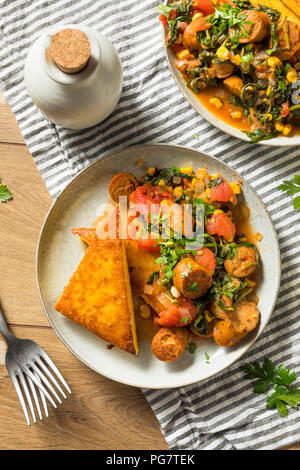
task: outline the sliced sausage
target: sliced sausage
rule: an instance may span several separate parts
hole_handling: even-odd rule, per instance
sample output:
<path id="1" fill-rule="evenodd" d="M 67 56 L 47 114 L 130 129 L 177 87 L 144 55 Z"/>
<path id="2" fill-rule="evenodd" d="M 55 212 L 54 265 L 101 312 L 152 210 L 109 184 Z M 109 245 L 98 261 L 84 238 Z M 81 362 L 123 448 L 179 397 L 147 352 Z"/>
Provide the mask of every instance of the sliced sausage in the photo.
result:
<path id="1" fill-rule="evenodd" d="M 115 202 L 119 202 L 119 196 L 128 196 L 138 187 L 138 182 L 134 175 L 127 173 L 118 173 L 112 177 L 110 183 L 109 188 L 109 192 L 111 197 Z"/>
<path id="2" fill-rule="evenodd" d="M 216 62 L 209 67 L 208 72 L 211 78 L 215 78 L 222 79 L 229 77 L 233 72 L 235 68 L 235 66 L 229 62 Z"/>
<path id="3" fill-rule="evenodd" d="M 230 93 L 238 97 L 240 97 L 244 84 L 241 78 L 235 75 L 233 75 L 223 81 L 224 84 L 227 90 L 229 90 Z"/>
<path id="4" fill-rule="evenodd" d="M 232 346 L 236 344 L 245 337 L 247 333 L 239 333 L 234 327 L 230 319 L 223 320 L 218 320 L 214 327 L 213 336 L 215 341 L 219 346 L 226 347 Z"/>
<path id="5" fill-rule="evenodd" d="M 196 36 L 197 32 L 202 31 L 208 30 L 212 27 L 212 23 L 207 23 L 206 20 L 210 17 L 206 17 L 200 18 L 191 22 L 187 27 L 184 32 L 183 37 L 183 42 L 184 46 L 190 50 L 198 50 L 202 47 L 198 41 Z"/>
<path id="6" fill-rule="evenodd" d="M 195 299 L 200 297 L 204 295 L 212 285 L 212 276 L 210 272 L 206 269 L 201 266 L 193 260 L 189 258 L 185 258 L 178 263 L 175 268 L 173 278 L 174 285 L 178 291 L 182 293 L 183 296 L 189 299 Z"/>
<path id="7" fill-rule="evenodd" d="M 167 328 L 163 327 L 157 332 L 152 341 L 151 349 L 154 355 L 161 361 L 168 362 L 172 362 L 178 359 L 179 357 L 184 351 L 187 345 L 189 336 L 187 328 Z"/>
<path id="8" fill-rule="evenodd" d="M 245 301 L 241 301 L 235 305 L 231 318 L 233 326 L 238 333 L 248 333 L 256 328 L 258 324 L 260 316 L 260 313 L 257 306 L 254 302 Z"/>
<path id="9" fill-rule="evenodd" d="M 251 274 L 256 271 L 257 267 L 256 254 L 255 249 L 251 247 L 242 246 L 237 248 L 237 252 L 236 256 L 231 259 L 227 258 L 224 263 L 225 270 L 228 274 L 233 275 L 239 278 L 247 277 Z"/>
<path id="10" fill-rule="evenodd" d="M 224 319 L 229 318 L 231 314 L 231 310 L 229 310 L 223 309 L 214 299 L 209 305 L 209 310 L 216 318 L 220 319 Z M 221 298 L 221 304 L 223 304 L 225 308 L 232 308 L 232 300 L 227 296 L 223 294 Z"/>
<path id="11" fill-rule="evenodd" d="M 247 34 L 245 36 L 239 27 L 234 27 L 229 29 L 229 37 L 237 37 L 240 43 L 245 44 L 245 43 L 260 42 L 265 38 L 270 35 L 270 31 L 271 23 L 270 19 L 266 13 L 260 12 L 252 10 L 245 10 L 240 13 L 246 16 L 246 17 L 243 23 L 243 29 Z"/>

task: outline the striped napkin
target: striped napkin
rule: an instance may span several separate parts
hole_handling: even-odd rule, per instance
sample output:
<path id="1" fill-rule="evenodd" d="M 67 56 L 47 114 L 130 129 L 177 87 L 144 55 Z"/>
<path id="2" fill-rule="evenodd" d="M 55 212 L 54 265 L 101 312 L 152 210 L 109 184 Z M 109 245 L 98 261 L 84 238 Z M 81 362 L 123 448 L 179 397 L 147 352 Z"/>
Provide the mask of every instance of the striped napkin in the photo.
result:
<path id="1" fill-rule="evenodd" d="M 171 449 L 274 449 L 300 440 L 299 410 L 292 409 L 287 418 L 280 417 L 275 410 L 266 410 L 265 396 L 253 394 L 251 384 L 245 378 L 241 368 L 244 363 L 269 357 L 277 364 L 283 363 L 300 374 L 300 320 L 299 316 L 300 294 L 299 212 L 293 210 L 291 199 L 276 189 L 283 179 L 291 179 L 295 173 L 300 172 L 299 148 L 275 148 L 249 144 L 231 137 L 216 129 L 197 114 L 185 100 L 173 81 L 163 51 L 160 25 L 157 20 L 156 8 L 159 0 L 47 0 L 1 0 L 0 5 L 0 31 L 1 37 L 0 60 L 0 77 L 2 90 L 18 121 L 22 133 L 38 168 L 53 198 L 57 196 L 67 183 L 81 170 L 94 161 L 109 153 L 136 144 L 159 142 L 180 144 L 212 154 L 242 174 L 263 199 L 270 212 L 278 233 L 282 258 L 282 284 L 276 308 L 268 325 L 260 339 L 242 359 L 212 379 L 182 388 L 167 390 L 142 390 L 160 422 L 162 431 Z M 119 52 L 124 72 L 124 87 L 120 102 L 113 114 L 101 124 L 83 131 L 72 131 L 50 124 L 32 103 L 26 92 L 23 79 L 24 62 L 29 47 L 45 28 L 58 23 L 81 23 L 99 30 L 111 40 Z M 197 132 L 199 140 L 192 137 Z"/>

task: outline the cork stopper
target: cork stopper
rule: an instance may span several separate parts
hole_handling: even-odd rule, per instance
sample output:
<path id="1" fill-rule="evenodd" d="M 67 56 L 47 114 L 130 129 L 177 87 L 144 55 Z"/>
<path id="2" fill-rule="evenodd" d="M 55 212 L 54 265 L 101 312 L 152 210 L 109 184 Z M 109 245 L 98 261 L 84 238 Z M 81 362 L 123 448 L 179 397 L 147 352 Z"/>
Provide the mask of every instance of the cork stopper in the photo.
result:
<path id="1" fill-rule="evenodd" d="M 60 70 L 69 74 L 74 74 L 82 70 L 86 66 L 91 54 L 91 47 L 89 39 L 82 31 L 75 29 L 63 29 L 57 33 L 51 38 L 50 49 L 50 56 Z"/>

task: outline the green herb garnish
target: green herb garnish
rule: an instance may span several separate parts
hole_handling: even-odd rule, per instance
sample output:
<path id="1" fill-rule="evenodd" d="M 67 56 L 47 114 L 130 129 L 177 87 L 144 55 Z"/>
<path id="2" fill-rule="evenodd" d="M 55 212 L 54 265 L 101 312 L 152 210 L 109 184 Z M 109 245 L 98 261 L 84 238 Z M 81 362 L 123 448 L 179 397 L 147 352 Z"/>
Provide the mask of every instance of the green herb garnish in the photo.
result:
<path id="1" fill-rule="evenodd" d="M 283 181 L 283 182 L 278 188 L 279 190 L 284 191 L 290 196 L 293 196 L 299 192 L 300 192 L 300 175 L 295 174 L 294 177 L 293 182 L 289 181 Z M 300 196 L 297 196 L 294 200 L 294 209 L 300 210 Z"/>
<path id="2" fill-rule="evenodd" d="M 266 393 L 271 384 L 273 387 L 273 393 L 267 396 L 266 407 L 269 409 L 277 408 L 278 413 L 283 417 L 288 416 L 288 410 L 287 406 L 296 407 L 300 404 L 300 390 L 291 386 L 291 385 L 296 379 L 296 374 L 282 364 L 277 367 L 274 364 L 270 359 L 266 358 L 261 366 L 257 361 L 251 364 L 245 364 L 244 369 L 247 379 L 251 380 L 255 380 L 253 387 L 253 393 Z"/>
<path id="3" fill-rule="evenodd" d="M 187 288 L 188 291 L 193 292 L 198 291 L 200 290 L 198 284 L 196 282 L 192 282 Z"/>
<path id="4" fill-rule="evenodd" d="M 12 194 L 6 185 L 2 184 L 1 185 L 2 181 L 0 176 L 0 202 L 4 203 L 5 202 L 10 200 L 13 198 Z"/>
<path id="5" fill-rule="evenodd" d="M 187 344 L 187 349 L 190 353 L 194 354 L 193 353 L 196 351 L 197 347 L 196 343 L 191 343 Z"/>

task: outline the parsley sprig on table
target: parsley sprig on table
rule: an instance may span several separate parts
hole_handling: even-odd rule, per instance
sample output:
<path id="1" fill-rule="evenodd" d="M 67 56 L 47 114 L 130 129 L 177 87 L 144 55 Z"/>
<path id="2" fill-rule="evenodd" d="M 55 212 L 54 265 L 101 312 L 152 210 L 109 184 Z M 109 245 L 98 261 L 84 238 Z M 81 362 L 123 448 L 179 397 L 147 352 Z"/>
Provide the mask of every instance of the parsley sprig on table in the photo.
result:
<path id="1" fill-rule="evenodd" d="M 0 202 L 4 203 L 5 202 L 12 199 L 12 195 L 10 191 L 7 187 L 6 185 L 2 184 L 2 181 L 0 176 Z"/>
<path id="2" fill-rule="evenodd" d="M 283 181 L 283 182 L 278 188 L 279 190 L 286 191 L 286 192 L 289 196 L 293 196 L 299 192 L 300 192 L 300 175 L 295 174 L 294 177 L 293 182 L 289 181 Z M 300 209 L 300 196 L 297 196 L 294 200 L 294 209 Z"/>
<path id="3" fill-rule="evenodd" d="M 261 366 L 257 361 L 251 364 L 247 363 L 244 368 L 246 374 L 246 378 L 250 380 L 255 380 L 253 387 L 253 393 L 266 393 L 271 384 L 273 387 L 273 393 L 267 396 L 266 407 L 269 409 L 277 408 L 279 414 L 285 418 L 288 414 L 288 410 L 287 406 L 296 407 L 300 404 L 300 390 L 291 386 L 291 385 L 296 379 L 296 374 L 282 364 L 277 367 L 274 364 L 270 359 L 266 358 Z"/>

